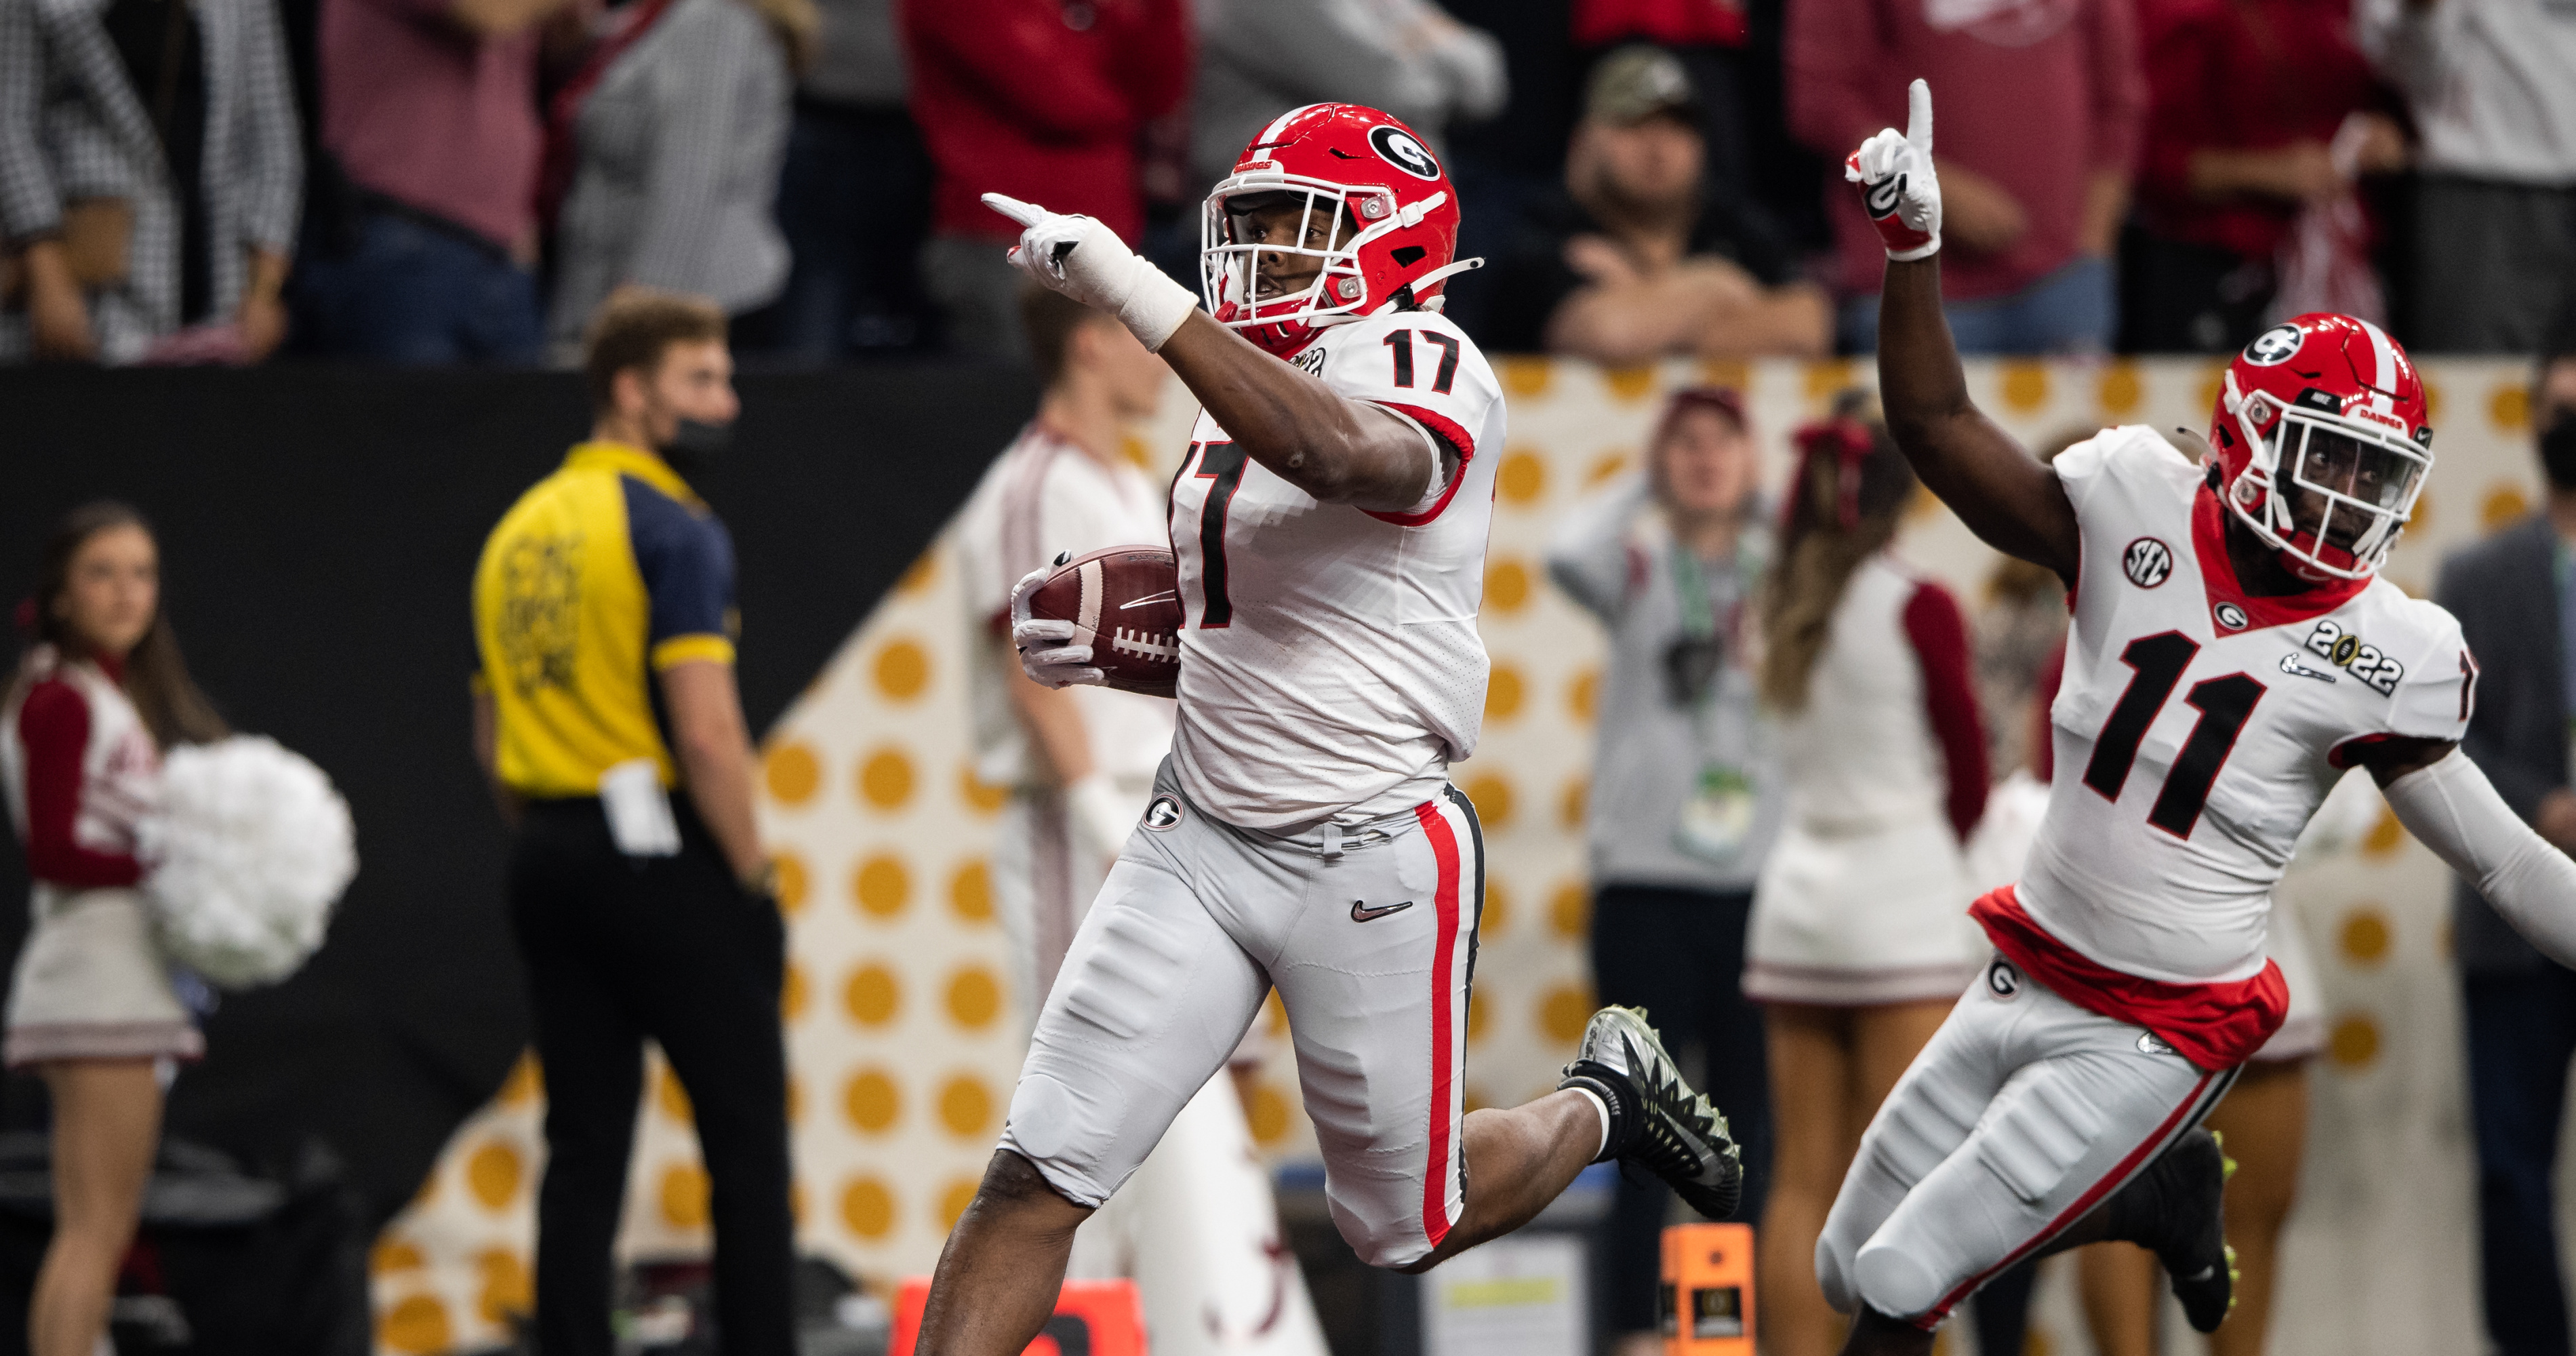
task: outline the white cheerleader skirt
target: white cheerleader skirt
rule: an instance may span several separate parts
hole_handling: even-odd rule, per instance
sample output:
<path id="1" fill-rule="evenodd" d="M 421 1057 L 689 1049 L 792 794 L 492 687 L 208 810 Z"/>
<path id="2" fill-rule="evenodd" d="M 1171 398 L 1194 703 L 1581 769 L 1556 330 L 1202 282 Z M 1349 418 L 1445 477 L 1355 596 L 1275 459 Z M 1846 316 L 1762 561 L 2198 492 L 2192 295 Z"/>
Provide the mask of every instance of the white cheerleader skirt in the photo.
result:
<path id="1" fill-rule="evenodd" d="M 203 1037 L 174 991 L 142 891 L 131 888 L 101 888 L 71 891 L 39 884 L 34 895 L 31 930 L 17 960 L 0 1057 L 10 1067 L 77 1059 L 197 1058 L 203 1052 Z"/>
<path id="2" fill-rule="evenodd" d="M 1992 951 L 1966 910 L 1975 896 L 1955 835 L 1944 818 L 1933 817 L 1860 828 L 1793 823 L 1785 827 L 1760 873 L 1748 929 L 1744 993 L 1754 1001 L 1829 1006 L 1868 1006 L 1956 999 Z"/>
<path id="3" fill-rule="evenodd" d="M 2288 899 L 2276 893 L 2267 931 L 2270 957 L 2280 967 L 2289 991 L 2289 1003 L 2283 1024 L 2251 1058 L 2254 1062 L 2283 1063 L 2304 1060 L 2324 1051 L 2329 1034 L 2319 972 L 2300 917 Z"/>

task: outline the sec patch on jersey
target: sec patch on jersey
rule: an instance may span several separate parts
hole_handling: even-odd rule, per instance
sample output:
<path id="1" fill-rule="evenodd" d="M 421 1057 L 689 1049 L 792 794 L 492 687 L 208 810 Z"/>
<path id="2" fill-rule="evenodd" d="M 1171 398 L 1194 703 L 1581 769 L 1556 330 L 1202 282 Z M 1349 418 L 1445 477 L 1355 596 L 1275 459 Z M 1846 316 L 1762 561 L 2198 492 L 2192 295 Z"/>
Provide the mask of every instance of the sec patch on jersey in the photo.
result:
<path id="1" fill-rule="evenodd" d="M 1169 549 L 1121 545 L 1058 561 L 1049 575 L 1027 599 L 1031 616 L 1073 622 L 1077 631 L 1067 644 L 1092 647 L 1092 663 L 1103 670 L 1107 687 L 1166 698 L 1175 694 L 1179 668 L 1181 612 L 1175 556 Z"/>

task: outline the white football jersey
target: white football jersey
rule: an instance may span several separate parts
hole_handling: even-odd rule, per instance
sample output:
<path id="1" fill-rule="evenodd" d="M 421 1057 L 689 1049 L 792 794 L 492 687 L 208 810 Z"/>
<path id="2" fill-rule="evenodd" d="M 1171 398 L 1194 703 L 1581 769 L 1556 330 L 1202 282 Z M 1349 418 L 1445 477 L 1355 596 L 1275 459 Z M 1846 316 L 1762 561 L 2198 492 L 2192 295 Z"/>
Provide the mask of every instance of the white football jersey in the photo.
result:
<path id="1" fill-rule="evenodd" d="M 1455 450 L 1459 464 L 1410 514 L 1387 514 L 1322 503 L 1247 457 L 1203 410 L 1171 489 L 1169 523 L 1185 615 L 1174 760 L 1184 791 L 1209 812 L 1237 826 L 1273 830 L 1335 816 L 1358 820 L 1435 798 L 1449 761 L 1471 755 L 1480 733 L 1489 663 L 1476 628 L 1505 412 L 1498 383 L 1484 358 L 1457 325 L 1436 313 L 1412 310 L 1330 327 L 1293 361 L 1344 396 L 1380 404 Z"/>
<path id="2" fill-rule="evenodd" d="M 2034 921 L 2085 957 L 2122 972 L 2173 984 L 2242 981 L 2264 968 L 2269 897 L 2302 831 L 2360 745 L 2395 737 L 2458 741 L 2471 714 L 2476 671 L 2456 620 L 2434 603 L 2410 598 L 2386 580 L 2342 581 L 2291 597 L 2251 597 L 2240 588 L 2225 548 L 2225 510 L 2199 468 L 2149 427 L 2113 428 L 2062 453 L 2053 464 L 2078 515 L 2082 544 L 2063 684 L 2051 708 L 2056 778 L 2017 896 Z"/>
<path id="3" fill-rule="evenodd" d="M 1007 633 L 1010 595 L 1021 577 L 1065 552 L 1077 555 L 1113 545 L 1159 545 L 1164 532 L 1157 494 L 1145 473 L 1124 462 L 1103 462 L 1033 421 L 989 469 L 961 512 L 954 544 L 963 597 L 971 625 L 969 699 L 974 728 L 976 777 L 987 784 L 1022 789 L 1044 781 L 1032 764 L 1029 736 L 1009 696 L 1010 675 L 1020 662 Z M 1088 685 L 1070 689 L 1082 717 L 1096 766 L 1139 795 L 1148 788 L 1170 742 L 1174 710 L 1168 699 Z"/>

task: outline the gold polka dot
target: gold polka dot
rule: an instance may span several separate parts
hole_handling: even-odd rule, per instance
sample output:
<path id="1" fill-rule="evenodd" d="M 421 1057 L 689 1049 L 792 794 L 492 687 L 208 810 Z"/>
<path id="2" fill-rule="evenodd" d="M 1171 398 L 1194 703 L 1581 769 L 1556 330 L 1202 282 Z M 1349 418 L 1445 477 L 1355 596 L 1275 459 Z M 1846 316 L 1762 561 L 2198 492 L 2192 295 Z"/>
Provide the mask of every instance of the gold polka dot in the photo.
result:
<path id="1" fill-rule="evenodd" d="M 1601 374 L 1603 381 L 1615 399 L 1625 402 L 1635 402 L 1651 394 L 1655 390 L 1657 373 L 1653 365 L 1639 364 L 1604 369 Z"/>
<path id="2" fill-rule="evenodd" d="M 943 1084 L 938 1099 L 938 1108 L 942 1123 L 951 1133 L 963 1138 L 975 1138 L 985 1133 L 993 1116 L 993 1097 L 981 1081 L 970 1075 L 957 1075 Z"/>
<path id="3" fill-rule="evenodd" d="M 1486 884 L 1485 898 L 1477 926 L 1479 935 L 1486 937 L 1498 935 L 1507 928 L 1511 910 L 1509 893 L 1501 880 L 1489 875 Z"/>
<path id="4" fill-rule="evenodd" d="M 524 1052 L 513 1066 L 497 1095 L 497 1100 L 504 1106 L 515 1107 L 525 1105 L 542 1095 L 543 1085 L 541 1067 L 533 1049 Z"/>
<path id="5" fill-rule="evenodd" d="M 2143 391 L 2136 363 L 2125 359 L 2106 364 L 2097 383 L 2097 402 L 2103 413 L 2116 419 L 2129 417 L 2138 407 Z"/>
<path id="6" fill-rule="evenodd" d="M 842 1220 L 852 1234 L 864 1239 L 877 1239 L 887 1234 L 893 1226 L 895 1207 L 890 1190 L 875 1177 L 863 1175 L 852 1179 L 844 1186 L 840 1202 Z"/>
<path id="7" fill-rule="evenodd" d="M 873 668 L 873 675 L 878 691 L 888 698 L 900 702 L 916 698 L 928 684 L 929 660 L 927 653 L 919 643 L 910 639 L 896 639 L 885 645 L 878 653 Z"/>
<path id="8" fill-rule="evenodd" d="M 987 863 L 979 859 L 963 863 L 951 874 L 949 896 L 952 911 L 958 918 L 973 923 L 984 923 L 993 919 L 993 907 L 990 872 Z"/>
<path id="9" fill-rule="evenodd" d="M 1545 464 L 1538 455 L 1525 449 L 1511 449 L 1498 468 L 1496 484 L 1500 496 L 1507 504 L 1526 505 L 1537 500 L 1544 491 L 1546 478 Z"/>
<path id="10" fill-rule="evenodd" d="M 2406 835 L 2393 810 L 2383 805 L 2379 816 L 2363 837 L 2360 850 L 2367 857 L 2383 857 L 2397 850 L 2404 843 Z"/>
<path id="11" fill-rule="evenodd" d="M 533 1292 L 529 1267 L 524 1259 L 508 1249 L 492 1248 L 480 1253 L 475 1260 L 482 1284 L 477 1305 L 485 1322 L 506 1327 L 514 1317 L 523 1317 L 533 1313 Z"/>
<path id="12" fill-rule="evenodd" d="M 802 1082 L 791 1069 L 785 1080 L 785 1105 L 787 1117 L 791 1124 L 801 1120 L 803 1105 Z"/>
<path id="13" fill-rule="evenodd" d="M 2196 393 L 2196 407 L 2216 410 L 2218 401 L 2223 389 L 2224 376 L 2229 366 L 2228 360 L 2218 360 L 2206 367 Z"/>
<path id="14" fill-rule="evenodd" d="M 978 814 L 988 816 L 997 812 L 1008 801 L 1009 788 L 985 784 L 979 780 L 971 763 L 961 764 L 959 775 L 959 794 L 967 807 Z"/>
<path id="15" fill-rule="evenodd" d="M 2489 414 L 2492 422 L 2500 431 L 2517 432 L 2527 428 L 2530 417 L 2530 389 L 2519 382 L 2508 382 L 2495 388 L 2489 398 Z"/>
<path id="16" fill-rule="evenodd" d="M 937 576 L 938 552 L 934 549 L 924 552 L 908 567 L 895 585 L 895 591 L 912 596 L 926 590 Z"/>
<path id="17" fill-rule="evenodd" d="M 1493 364 L 1499 382 L 1507 395 L 1520 398 L 1532 398 L 1543 394 L 1549 386 L 1552 375 L 1552 363 L 1548 358 L 1541 356 L 1496 357 Z"/>
<path id="18" fill-rule="evenodd" d="M 1804 386 L 1806 398 L 1811 401 L 1825 400 L 1852 386 L 1855 366 L 1850 359 L 1830 359 L 1810 362 L 1806 367 L 1804 375 Z"/>
<path id="19" fill-rule="evenodd" d="M 471 1193 L 489 1211 L 498 1212 L 508 1207 L 516 1197 L 524 1178 L 524 1168 L 519 1152 L 507 1143 L 488 1141 L 476 1150 L 467 1161 L 466 1180 Z"/>
<path id="20" fill-rule="evenodd" d="M 881 854 L 867 858 L 854 870 L 851 880 L 852 895 L 861 910 L 869 916 L 880 919 L 891 919 L 900 915 L 909 903 L 910 886 L 909 873 L 900 858 Z"/>
<path id="21" fill-rule="evenodd" d="M 979 1184 L 972 1178 L 952 1179 L 940 1194 L 936 1217 L 939 1227 L 943 1233 L 954 1228 L 957 1221 L 974 1202 Z"/>
<path id="22" fill-rule="evenodd" d="M 1623 451 L 1606 452 L 1595 459 L 1586 473 L 1585 482 L 1587 486 L 1598 485 L 1627 471 L 1631 464 L 1631 456 Z"/>
<path id="23" fill-rule="evenodd" d="M 1596 718 L 1599 686 L 1601 674 L 1598 668 L 1586 668 L 1576 674 L 1568 685 L 1567 694 L 1568 710 L 1575 719 L 1587 725 Z"/>
<path id="24" fill-rule="evenodd" d="M 1274 1143 L 1286 1135 L 1290 1126 L 1291 1114 L 1288 1100 L 1276 1087 L 1265 1081 L 1255 1083 L 1250 1095 L 1247 1118 L 1251 1132 L 1257 1143 L 1266 1144 Z"/>
<path id="25" fill-rule="evenodd" d="M 1497 612 L 1505 614 L 1516 612 L 1527 602 L 1530 592 L 1530 576 L 1526 566 L 1516 559 L 1506 557 L 1493 562 L 1487 568 L 1484 594 L 1486 604 Z"/>
<path id="26" fill-rule="evenodd" d="M 1550 925 L 1559 936 L 1572 940 L 1581 940 L 1588 937 L 1590 901 L 1589 891 L 1581 883 L 1570 881 L 1560 885 L 1551 896 L 1549 908 Z"/>
<path id="27" fill-rule="evenodd" d="M 810 871 L 802 856 L 792 851 L 782 849 L 773 852 L 772 860 L 775 871 L 775 887 L 777 900 L 783 911 L 791 917 L 801 912 L 808 900 L 810 892 Z"/>
<path id="28" fill-rule="evenodd" d="M 663 1115 L 676 1122 L 687 1124 L 693 1124 L 693 1113 L 690 1100 L 683 1084 L 675 1072 L 666 1062 L 656 1061 L 653 1084 L 655 1106 Z"/>
<path id="29" fill-rule="evenodd" d="M 2048 403 L 2050 392 L 2049 372 L 2046 363 L 2035 360 L 2007 360 L 2001 365 L 2000 382 L 2002 400 L 2007 407 L 2017 413 L 2026 416 L 2036 412 Z"/>
<path id="30" fill-rule="evenodd" d="M 1523 701 L 1523 682 L 1517 669 L 1507 664 L 1497 663 L 1490 672 L 1484 718 L 1489 721 L 1507 721 L 1517 714 Z"/>
<path id="31" fill-rule="evenodd" d="M 1152 464 L 1150 451 L 1144 441 L 1137 437 L 1131 435 L 1122 438 L 1120 451 L 1123 458 L 1140 470 L 1152 470 Z"/>
<path id="32" fill-rule="evenodd" d="M 2530 510 L 2529 501 L 2519 488 L 2510 484 L 2500 484 L 2490 489 L 2482 501 L 2480 517 L 2482 529 L 2491 532 L 2522 519 Z"/>
<path id="33" fill-rule="evenodd" d="M 821 781 L 820 761 L 811 746 L 799 741 L 773 745 L 764 756 L 764 776 L 770 798 L 783 805 L 802 805 L 813 796 Z"/>
<path id="34" fill-rule="evenodd" d="M 1265 998 L 1263 1006 L 1267 1031 L 1274 1036 L 1287 1034 L 1289 1027 L 1283 999 L 1274 987 Z"/>
<path id="35" fill-rule="evenodd" d="M 2387 959 L 2392 945 L 2392 930 L 2384 913 L 2374 906 L 2365 904 L 2347 914 L 2338 932 L 2338 947 L 2342 954 L 2355 965 L 2367 967 L 2376 965 Z"/>
<path id="36" fill-rule="evenodd" d="M 1560 985 L 1550 990 L 1541 1001 L 1538 1014 L 1540 1028 L 1559 1043 L 1572 1043 L 1580 1038 L 1596 1005 L 1591 994 L 1585 989 L 1570 985 Z"/>
<path id="37" fill-rule="evenodd" d="M 899 750 L 886 747 L 869 756 L 860 768 L 859 789 L 864 799 L 877 809 L 889 811 L 899 808 L 909 799 L 913 789 L 914 775 L 911 761 Z"/>
<path id="38" fill-rule="evenodd" d="M 968 1029 L 980 1029 L 992 1022 L 1001 1007 L 1001 986 L 987 968 L 971 965 L 959 970 L 951 979 L 947 989 L 946 998 L 949 1014 L 959 1025 Z"/>
<path id="39" fill-rule="evenodd" d="M 1473 803 L 1482 826 L 1489 833 L 1500 831 L 1509 824 L 1513 807 L 1513 793 L 1510 785 L 1501 775 L 1488 772 L 1469 778 L 1462 788 Z"/>
<path id="40" fill-rule="evenodd" d="M 892 1079 L 879 1070 L 865 1069 L 852 1076 L 844 1088 L 844 1112 L 853 1126 L 865 1133 L 881 1133 L 895 1123 L 900 1114 L 900 1092 Z"/>
<path id="41" fill-rule="evenodd" d="M 2426 422 L 2439 426 L 2443 418 L 2444 392 L 2440 385 L 2428 378 L 2422 381 L 2425 402 Z"/>
<path id="42" fill-rule="evenodd" d="M 2366 1014 L 2353 1014 L 2337 1022 L 2330 1035 L 2328 1053 L 2333 1062 L 2349 1070 L 2360 1070 L 2373 1063 L 2380 1052 L 2381 1036 L 2377 1023 Z"/>
<path id="43" fill-rule="evenodd" d="M 1742 393 L 1750 384 L 1751 372 L 1750 364 L 1742 358 L 1707 358 L 1699 363 L 1699 377 L 1703 384 Z"/>
<path id="44" fill-rule="evenodd" d="M 1561 824 L 1569 830 L 1579 830 L 1584 824 L 1588 807 L 1588 778 L 1578 775 L 1569 779 L 1560 794 L 1559 814 Z"/>
<path id="45" fill-rule="evenodd" d="M 881 964 L 870 962 L 861 965 L 852 972 L 845 985 L 844 996 L 845 1005 L 852 1018 L 862 1026 L 879 1026 L 892 1019 L 901 1001 L 900 983 L 892 972 Z"/>
<path id="46" fill-rule="evenodd" d="M 421 1268 L 424 1264 L 424 1256 L 416 1244 L 387 1236 L 379 1239 L 370 1252 L 370 1273 L 380 1276 Z"/>
<path id="47" fill-rule="evenodd" d="M 658 1196 L 660 1212 L 665 1223 L 676 1229 L 691 1230 L 703 1227 L 707 1223 L 709 1184 L 705 1171 L 696 1164 L 678 1163 L 666 1167 L 660 1178 Z"/>
<path id="48" fill-rule="evenodd" d="M 2429 487 L 2420 492 L 2405 522 L 2408 529 L 2420 533 L 2430 530 L 2433 519 L 2433 511 L 2436 496 Z"/>
<path id="49" fill-rule="evenodd" d="M 1485 993 L 1471 992 L 1468 1005 L 1467 1032 L 1468 1041 L 1472 1044 L 1480 1041 L 1486 1033 L 1490 1018 L 1489 1005 Z"/>
<path id="50" fill-rule="evenodd" d="M 432 1295 L 416 1294 L 402 1299 L 383 1311 L 378 1320 L 376 1337 L 380 1347 L 405 1356 L 426 1356 L 447 1351 L 454 1343 L 452 1324 L 444 1303 Z"/>
<path id="51" fill-rule="evenodd" d="M 791 960 L 784 966 L 781 989 L 781 1020 L 791 1024 L 802 1017 L 809 1004 L 809 984 L 802 967 Z"/>

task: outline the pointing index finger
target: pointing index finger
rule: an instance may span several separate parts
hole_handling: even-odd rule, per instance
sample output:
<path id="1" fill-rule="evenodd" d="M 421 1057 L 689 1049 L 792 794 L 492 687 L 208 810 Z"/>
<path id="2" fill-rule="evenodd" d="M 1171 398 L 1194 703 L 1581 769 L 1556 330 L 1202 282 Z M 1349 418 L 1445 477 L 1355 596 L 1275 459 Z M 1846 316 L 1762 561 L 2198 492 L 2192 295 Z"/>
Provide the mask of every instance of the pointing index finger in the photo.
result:
<path id="1" fill-rule="evenodd" d="M 1909 85 L 1909 120 L 1906 138 L 1907 143 L 1927 155 L 1931 152 L 1933 141 L 1933 117 L 1931 96 L 1927 81 L 1917 78 Z"/>
<path id="2" fill-rule="evenodd" d="M 981 195 L 981 199 L 985 205 L 1025 226 L 1034 226 L 1048 214 L 1045 209 L 999 193 L 988 192 Z"/>

